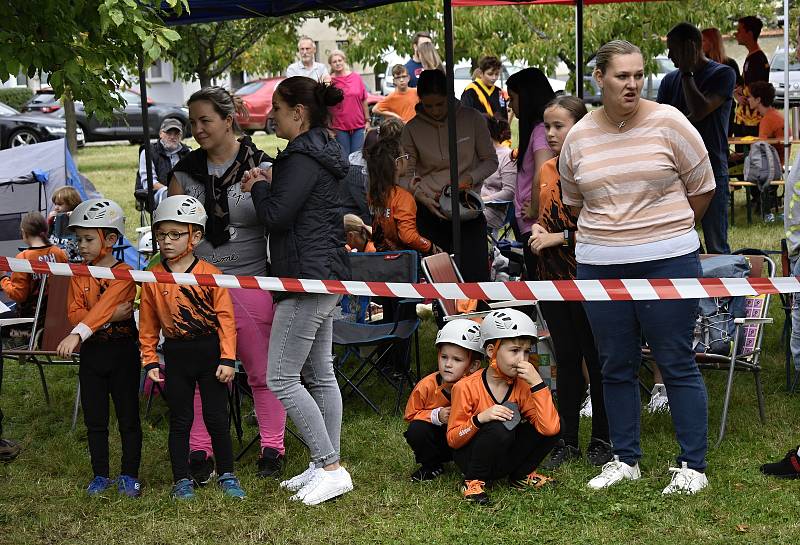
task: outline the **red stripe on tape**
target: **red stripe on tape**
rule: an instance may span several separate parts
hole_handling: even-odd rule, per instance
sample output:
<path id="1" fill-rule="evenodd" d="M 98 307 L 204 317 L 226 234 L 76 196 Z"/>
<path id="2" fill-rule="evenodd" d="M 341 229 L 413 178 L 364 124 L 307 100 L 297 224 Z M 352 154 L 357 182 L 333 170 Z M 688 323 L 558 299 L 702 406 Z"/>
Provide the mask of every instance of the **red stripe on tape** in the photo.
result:
<path id="1" fill-rule="evenodd" d="M 491 299 L 480 286 L 478 283 L 468 283 L 459 285 L 461 289 L 469 299 L 483 300 L 483 301 Z"/>
<path id="2" fill-rule="evenodd" d="M 702 285 L 703 287 L 710 297 L 717 297 L 722 298 L 731 297 L 730 293 L 723 283 L 721 279 L 717 278 L 702 278 Z"/>
<path id="3" fill-rule="evenodd" d="M 763 294 L 779 294 L 780 292 L 775 286 L 769 278 L 748 278 L 747 280 L 752 287 L 756 289 L 758 293 Z"/>
<path id="4" fill-rule="evenodd" d="M 649 282 L 657 295 L 660 299 L 680 299 L 681 297 L 679 292 L 675 287 L 673 283 L 670 279 L 650 279 Z"/>
<path id="5" fill-rule="evenodd" d="M 623 283 L 620 279 L 600 279 L 599 281 L 609 296 L 611 300 L 622 301 L 627 301 L 632 300 L 632 297 Z"/>
<path id="6" fill-rule="evenodd" d="M 509 282 L 505 283 L 505 286 L 511 294 L 516 300 L 530 301 L 538 299 L 526 283 L 516 281 L 514 282 Z"/>
<path id="7" fill-rule="evenodd" d="M 555 284 L 556 289 L 563 298 L 567 301 L 583 301 L 585 300 L 583 295 L 573 280 L 564 280 Z"/>
<path id="8" fill-rule="evenodd" d="M 301 293 L 305 293 L 305 289 L 300 281 L 296 279 L 286 278 L 279 278 L 285 289 L 290 292 Z"/>
<path id="9" fill-rule="evenodd" d="M 255 276 L 237 276 L 240 286 L 245 289 L 260 289 L 260 286 Z"/>
<path id="10" fill-rule="evenodd" d="M 322 280 L 322 282 L 329 291 L 334 294 L 347 295 L 348 291 L 341 281 L 337 280 Z"/>

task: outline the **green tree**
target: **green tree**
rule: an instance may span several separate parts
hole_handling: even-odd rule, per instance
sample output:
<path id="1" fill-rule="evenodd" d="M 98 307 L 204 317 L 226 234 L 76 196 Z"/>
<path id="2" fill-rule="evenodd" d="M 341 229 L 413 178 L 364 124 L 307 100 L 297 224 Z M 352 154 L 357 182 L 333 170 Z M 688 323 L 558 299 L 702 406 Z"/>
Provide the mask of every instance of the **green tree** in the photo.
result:
<path id="1" fill-rule="evenodd" d="M 195 24 L 176 27 L 181 39 L 170 51 L 169 58 L 173 61 L 176 75 L 182 79 L 189 80 L 199 79 L 201 86 L 209 86 L 212 80 L 221 76 L 229 70 L 256 72 L 281 72 L 292 60 L 296 50 L 297 35 L 294 29 L 298 24 L 300 19 L 296 15 L 279 18 L 258 18 L 203 24 Z"/>

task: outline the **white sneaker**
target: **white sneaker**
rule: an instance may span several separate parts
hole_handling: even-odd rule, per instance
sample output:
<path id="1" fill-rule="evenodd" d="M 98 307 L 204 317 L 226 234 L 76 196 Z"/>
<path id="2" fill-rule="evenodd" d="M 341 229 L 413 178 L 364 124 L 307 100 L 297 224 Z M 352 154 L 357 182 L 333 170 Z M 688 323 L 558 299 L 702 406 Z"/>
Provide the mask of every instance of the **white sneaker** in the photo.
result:
<path id="1" fill-rule="evenodd" d="M 311 477 L 294 495 L 290 497 L 290 500 L 295 501 L 302 501 L 317 485 L 323 477 L 325 471 L 321 468 L 315 468 Z"/>
<path id="2" fill-rule="evenodd" d="M 638 464 L 632 466 L 620 461 L 618 456 L 615 455 L 613 460 L 603 465 L 601 473 L 588 482 L 588 487 L 595 489 L 600 489 L 607 488 L 623 480 L 638 480 L 641 476 Z"/>
<path id="3" fill-rule="evenodd" d="M 322 470 L 323 475 L 319 479 L 313 490 L 306 494 L 302 500 L 305 505 L 316 505 L 339 496 L 354 489 L 351 477 L 344 467 L 338 469 L 333 471 L 326 471 Z"/>
<path id="4" fill-rule="evenodd" d="M 316 469 L 314 463 L 309 463 L 309 467 L 302 473 L 287 480 L 282 481 L 279 486 L 292 492 L 296 492 L 308 483 L 313 477 Z"/>
<path id="5" fill-rule="evenodd" d="M 650 400 L 646 407 L 646 411 L 652 414 L 661 412 L 668 413 L 670 412 L 669 403 L 666 389 L 664 384 L 655 384 L 653 388 Z"/>
<path id="6" fill-rule="evenodd" d="M 579 416 L 586 418 L 592 418 L 593 411 L 592 410 L 592 404 L 589 390 L 587 389 L 586 396 L 581 406 Z"/>
<path id="7" fill-rule="evenodd" d="M 708 486 L 708 481 L 705 474 L 688 468 L 686 462 L 682 462 L 681 468 L 669 468 L 669 471 L 673 474 L 670 484 L 663 489 L 662 494 L 685 494 L 690 495 L 698 492 Z"/>

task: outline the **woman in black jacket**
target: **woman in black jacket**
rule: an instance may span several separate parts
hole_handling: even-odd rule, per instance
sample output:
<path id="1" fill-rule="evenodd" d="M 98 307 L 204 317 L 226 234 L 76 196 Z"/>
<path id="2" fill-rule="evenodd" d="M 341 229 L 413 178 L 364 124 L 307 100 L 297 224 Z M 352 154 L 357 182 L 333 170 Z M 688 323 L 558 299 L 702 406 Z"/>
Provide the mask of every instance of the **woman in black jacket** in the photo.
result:
<path id="1" fill-rule="evenodd" d="M 272 274 L 279 277 L 313 279 L 349 279 L 346 257 L 342 214 L 338 195 L 339 181 L 347 175 L 348 166 L 339 145 L 326 128 L 329 108 L 342 101 L 341 90 L 298 75 L 282 81 L 273 94 L 273 117 L 277 136 L 288 140 L 289 144 L 276 158 L 270 171 L 254 168 L 244 178 L 241 191 L 250 192 L 259 217 L 269 232 Z M 352 490 L 352 481 L 347 471 L 339 465 L 342 402 L 332 363 L 332 311 L 339 300 L 337 295 L 288 293 L 276 293 L 273 298 L 277 301 L 270 340 L 268 375 L 268 386 L 281 401 L 310 448 L 311 462 L 307 470 L 293 478 L 282 482 L 280 486 L 296 493 L 291 499 L 314 505 Z M 306 387 L 299 382 L 302 374 Z"/>

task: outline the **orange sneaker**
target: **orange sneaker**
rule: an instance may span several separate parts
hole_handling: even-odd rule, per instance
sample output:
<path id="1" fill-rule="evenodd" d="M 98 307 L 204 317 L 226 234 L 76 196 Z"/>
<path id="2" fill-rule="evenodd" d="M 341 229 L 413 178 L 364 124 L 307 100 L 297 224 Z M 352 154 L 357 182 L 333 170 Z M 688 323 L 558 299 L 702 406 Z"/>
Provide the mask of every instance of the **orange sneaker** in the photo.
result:
<path id="1" fill-rule="evenodd" d="M 540 474 L 535 471 L 533 471 L 526 476 L 525 478 L 511 481 L 510 485 L 514 488 L 522 490 L 531 489 L 538 489 L 549 483 L 556 483 L 555 479 Z"/>
<path id="2" fill-rule="evenodd" d="M 465 499 L 480 505 L 488 505 L 490 501 L 488 496 L 484 490 L 485 482 L 478 480 L 466 480 L 462 490 Z"/>

